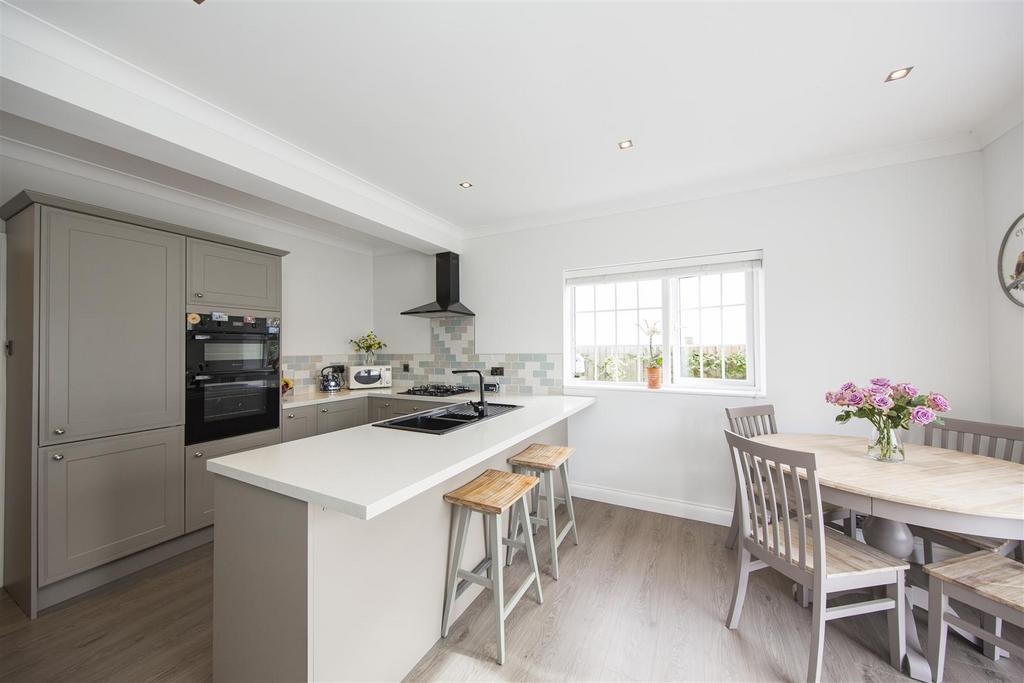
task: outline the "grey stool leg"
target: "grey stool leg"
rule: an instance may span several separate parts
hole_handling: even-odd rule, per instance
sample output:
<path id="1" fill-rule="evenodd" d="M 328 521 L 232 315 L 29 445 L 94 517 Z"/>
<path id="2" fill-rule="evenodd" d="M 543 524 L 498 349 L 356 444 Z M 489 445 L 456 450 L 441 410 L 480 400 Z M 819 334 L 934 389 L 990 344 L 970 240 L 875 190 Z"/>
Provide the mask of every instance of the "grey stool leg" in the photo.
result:
<path id="1" fill-rule="evenodd" d="M 520 516 L 522 513 L 520 508 L 525 508 L 526 520 L 529 524 L 529 511 L 525 503 L 525 495 L 522 500 L 523 504 L 522 506 L 517 502 L 510 511 L 509 529 L 508 538 L 514 541 L 519 541 L 521 523 Z M 506 555 L 505 562 L 506 566 L 511 566 L 517 548 L 510 544 L 506 551 Z M 532 542 L 532 534 L 530 534 L 530 539 Z"/>
<path id="2" fill-rule="evenodd" d="M 505 660 L 505 641 L 503 567 L 500 562 L 492 562 L 493 568 L 492 577 L 493 585 L 494 605 L 497 633 L 497 660 L 499 664 L 503 664 Z M 500 557 L 501 543 L 500 515 L 494 514 L 485 514 L 489 527 L 490 556 L 495 559 Z"/>
<path id="3" fill-rule="evenodd" d="M 543 604 L 543 597 L 540 579 L 540 575 L 530 521 L 529 511 L 525 495 L 516 505 L 517 512 L 525 520 L 526 530 L 525 536 L 527 549 L 527 553 L 533 573 L 538 604 Z"/>
<path id="4" fill-rule="evenodd" d="M 441 630 L 441 638 L 447 638 L 449 631 L 451 614 L 456 595 L 458 583 L 458 571 L 461 564 L 465 542 L 468 530 L 468 523 L 471 512 L 470 508 L 458 507 L 458 520 L 455 541 L 455 551 L 448 569 L 447 586 Z"/>
<path id="5" fill-rule="evenodd" d="M 577 528 L 569 482 L 568 469 L 568 461 L 564 461 L 559 468 L 567 512 L 569 517 L 569 522 L 574 545 L 578 545 L 578 539 Z"/>
<path id="6" fill-rule="evenodd" d="M 546 492 L 547 522 L 547 527 L 551 549 L 551 566 L 552 576 L 556 581 L 559 577 L 558 558 L 558 536 L 556 520 L 556 505 L 554 487 L 554 479 L 552 470 L 546 470 L 543 474 L 543 479 Z"/>
<path id="7" fill-rule="evenodd" d="M 488 565 L 485 571 L 486 578 L 492 579 L 492 571 L 494 563 L 498 561 L 496 558 L 492 557 L 491 531 L 491 526 L 490 521 L 487 515 L 482 515 L 483 534 L 485 553 L 484 558 L 491 561 Z"/>

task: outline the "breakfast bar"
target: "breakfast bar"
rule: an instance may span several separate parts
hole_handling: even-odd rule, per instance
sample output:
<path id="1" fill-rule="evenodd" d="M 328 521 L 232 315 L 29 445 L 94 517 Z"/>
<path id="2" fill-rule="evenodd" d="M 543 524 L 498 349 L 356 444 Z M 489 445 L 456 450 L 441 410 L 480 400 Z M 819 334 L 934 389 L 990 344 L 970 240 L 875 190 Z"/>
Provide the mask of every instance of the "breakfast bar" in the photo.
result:
<path id="1" fill-rule="evenodd" d="M 402 678 L 439 638 L 453 516 L 442 495 L 489 469 L 508 470 L 506 460 L 533 442 L 567 444 L 569 417 L 596 402 L 594 398 L 567 396 L 518 396 L 509 401 L 523 407 L 439 436 L 367 425 L 214 459 L 206 466 L 215 475 L 216 507 L 214 578 L 214 678 L 219 681 L 252 680 L 396 680 Z M 471 569 L 484 555 L 483 541 L 475 533 L 466 541 L 464 568 Z M 456 600 L 452 619 L 457 617 L 481 590 L 474 586 Z"/>

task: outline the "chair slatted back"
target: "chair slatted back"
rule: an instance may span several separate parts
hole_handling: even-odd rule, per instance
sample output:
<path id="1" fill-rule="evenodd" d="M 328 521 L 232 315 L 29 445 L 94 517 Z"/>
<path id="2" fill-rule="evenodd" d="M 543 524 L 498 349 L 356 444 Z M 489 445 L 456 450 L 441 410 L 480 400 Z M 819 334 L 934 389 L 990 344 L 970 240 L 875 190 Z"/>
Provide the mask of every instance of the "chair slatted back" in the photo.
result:
<path id="1" fill-rule="evenodd" d="M 750 438 L 767 434 L 774 434 L 778 433 L 773 404 L 760 405 L 726 408 L 726 413 L 730 431 L 746 438 Z"/>
<path id="2" fill-rule="evenodd" d="M 924 444 L 991 457 L 1020 464 L 1024 455 L 1024 427 L 1007 426 L 945 417 L 943 425 L 930 424 L 925 427 Z"/>
<path id="3" fill-rule="evenodd" d="M 825 571 L 823 520 L 815 454 L 790 450 L 762 444 L 727 430 L 725 434 L 728 442 L 737 481 L 741 483 L 740 508 L 740 536 L 753 542 L 752 553 L 761 557 L 772 556 L 793 564 L 807 572 Z M 776 510 L 793 510 L 792 514 L 771 514 Z"/>

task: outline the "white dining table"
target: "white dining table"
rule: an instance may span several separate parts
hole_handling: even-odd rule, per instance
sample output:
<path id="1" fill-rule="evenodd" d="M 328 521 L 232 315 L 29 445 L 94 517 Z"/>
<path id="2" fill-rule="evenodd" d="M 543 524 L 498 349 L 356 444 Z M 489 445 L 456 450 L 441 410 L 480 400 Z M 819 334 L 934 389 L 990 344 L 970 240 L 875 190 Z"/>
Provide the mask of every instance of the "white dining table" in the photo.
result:
<path id="1" fill-rule="evenodd" d="M 781 433 L 758 436 L 754 440 L 782 448 L 814 453 L 822 500 L 891 523 L 889 528 L 895 532 L 902 525 L 913 525 L 957 533 L 1009 539 L 1024 540 L 1024 464 L 920 444 L 906 444 L 904 462 L 880 462 L 867 457 L 867 440 L 862 437 L 820 434 Z M 907 661 L 910 675 L 917 680 L 930 680 L 931 672 L 912 618 L 908 618 Z M 870 539 L 871 543 L 890 553 L 894 544 Z M 908 604 L 913 604 L 908 590 Z"/>

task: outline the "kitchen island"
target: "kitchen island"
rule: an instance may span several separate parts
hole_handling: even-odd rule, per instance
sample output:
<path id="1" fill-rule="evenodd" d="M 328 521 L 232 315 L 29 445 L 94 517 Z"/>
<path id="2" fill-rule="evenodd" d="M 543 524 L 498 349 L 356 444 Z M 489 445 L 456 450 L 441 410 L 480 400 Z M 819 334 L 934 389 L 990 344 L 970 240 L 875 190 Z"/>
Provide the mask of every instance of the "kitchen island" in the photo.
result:
<path id="1" fill-rule="evenodd" d="M 441 496 L 490 468 L 507 470 L 506 459 L 534 442 L 568 444 L 568 417 L 594 404 L 594 398 L 569 396 L 518 396 L 500 399 L 524 407 L 440 436 L 367 425 L 213 459 L 206 466 L 216 477 L 215 573 L 214 582 L 214 677 L 216 681 L 297 680 L 400 680 L 439 638 L 446 569 L 452 550 L 448 541 L 455 517 Z M 464 567 L 470 570 L 483 556 L 482 530 L 468 539 Z M 456 601 L 455 617 L 479 594 L 480 589 L 474 585 Z"/>

